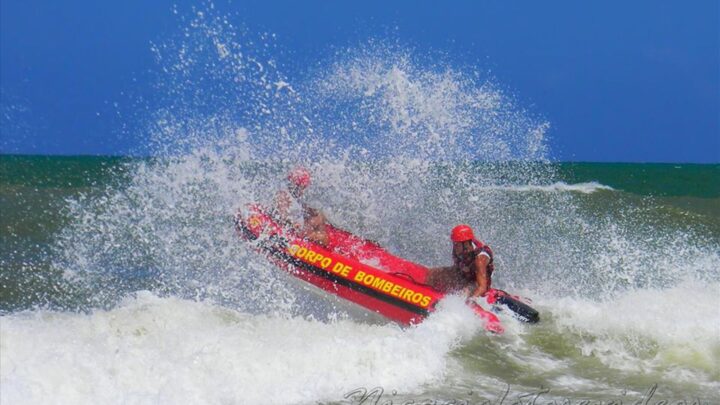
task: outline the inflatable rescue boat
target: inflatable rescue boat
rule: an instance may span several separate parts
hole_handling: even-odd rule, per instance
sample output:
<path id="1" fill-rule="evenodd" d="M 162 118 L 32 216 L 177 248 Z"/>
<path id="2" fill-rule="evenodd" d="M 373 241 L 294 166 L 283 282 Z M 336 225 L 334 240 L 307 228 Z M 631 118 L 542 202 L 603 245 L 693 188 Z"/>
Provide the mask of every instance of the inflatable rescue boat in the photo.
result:
<path id="1" fill-rule="evenodd" d="M 269 211 L 258 205 L 250 205 L 245 214 L 238 213 L 235 217 L 236 229 L 240 237 L 253 244 L 254 248 L 263 254 L 278 267 L 290 274 L 313 285 L 400 323 L 408 325 L 419 323 L 431 313 L 445 294 L 425 284 L 428 271 L 426 267 L 393 255 L 374 242 L 364 239 L 326 223 L 329 242 L 325 247 L 297 236 L 290 225 L 285 225 Z M 521 320 L 532 323 L 539 321 L 538 313 L 524 302 L 522 298 L 510 295 L 502 290 L 490 289 L 485 297 L 487 303 L 496 307 L 503 306 L 509 309 Z M 467 301 L 469 305 L 484 322 L 487 330 L 502 334 L 503 328 L 495 314 L 483 308 L 475 302 Z"/>

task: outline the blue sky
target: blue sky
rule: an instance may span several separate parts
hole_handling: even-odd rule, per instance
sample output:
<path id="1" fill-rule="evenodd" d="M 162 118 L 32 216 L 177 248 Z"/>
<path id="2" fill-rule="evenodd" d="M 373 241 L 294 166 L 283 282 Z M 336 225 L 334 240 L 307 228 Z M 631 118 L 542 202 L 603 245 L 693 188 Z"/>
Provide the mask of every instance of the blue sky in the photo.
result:
<path id="1" fill-rule="evenodd" d="M 299 70 L 285 72 L 291 77 L 303 74 L 302 68 L 325 58 L 336 49 L 362 43 L 373 37 L 446 53 L 460 65 L 479 64 L 518 100 L 520 106 L 550 122 L 552 157 L 563 161 L 720 162 L 720 9 L 717 1 L 514 1 L 396 1 L 318 1 L 296 2 L 217 0 L 215 5 L 252 30 L 276 33 L 280 61 Z M 187 13 L 194 1 L 150 1 L 102 2 L 81 0 L 27 2 L 0 0 L 0 88 L 2 92 L 1 153 L 60 154 L 123 154 L 143 143 L 143 134 L 130 130 L 144 112 L 132 110 L 133 99 L 152 96 L 149 71 L 157 70 L 149 45 L 177 34 L 182 27 L 172 7 Z"/>

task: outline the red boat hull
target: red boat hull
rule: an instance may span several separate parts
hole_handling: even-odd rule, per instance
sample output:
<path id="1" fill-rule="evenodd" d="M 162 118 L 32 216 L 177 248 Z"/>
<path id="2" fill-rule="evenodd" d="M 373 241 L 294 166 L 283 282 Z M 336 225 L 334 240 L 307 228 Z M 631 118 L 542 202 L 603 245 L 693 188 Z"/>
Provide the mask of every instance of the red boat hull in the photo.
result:
<path id="1" fill-rule="evenodd" d="M 258 206 L 252 206 L 248 217 L 236 217 L 237 230 L 244 239 L 250 241 L 276 265 L 290 274 L 313 285 L 400 323 L 408 325 L 420 322 L 432 312 L 444 294 L 424 284 L 428 268 L 392 255 L 374 242 L 363 239 L 327 224 L 329 241 L 327 248 L 298 237 L 278 224 L 273 217 Z M 486 329 L 498 333 L 502 333 L 502 327 L 495 315 L 474 303 L 471 308 L 485 321 Z"/>

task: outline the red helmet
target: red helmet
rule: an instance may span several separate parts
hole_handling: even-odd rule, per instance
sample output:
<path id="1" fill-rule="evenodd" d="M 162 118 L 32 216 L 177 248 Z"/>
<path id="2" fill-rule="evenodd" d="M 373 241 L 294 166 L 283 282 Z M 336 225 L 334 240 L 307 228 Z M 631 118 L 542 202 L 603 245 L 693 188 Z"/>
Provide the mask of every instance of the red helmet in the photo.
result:
<path id="1" fill-rule="evenodd" d="M 454 242 L 462 242 L 474 240 L 474 234 L 471 228 L 467 225 L 461 224 L 453 228 L 451 232 L 451 240 Z"/>
<path id="2" fill-rule="evenodd" d="M 311 183 L 311 176 L 309 171 L 304 167 L 298 166 L 289 173 L 287 178 L 290 183 L 295 186 L 302 188 L 308 187 Z"/>

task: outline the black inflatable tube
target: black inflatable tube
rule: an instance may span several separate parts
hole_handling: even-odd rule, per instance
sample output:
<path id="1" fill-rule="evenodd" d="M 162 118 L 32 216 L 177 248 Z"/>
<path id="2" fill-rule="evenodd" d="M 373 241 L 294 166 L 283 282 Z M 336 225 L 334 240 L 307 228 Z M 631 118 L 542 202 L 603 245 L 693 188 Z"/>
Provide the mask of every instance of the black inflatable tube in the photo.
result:
<path id="1" fill-rule="evenodd" d="M 512 311 L 523 321 L 530 323 L 537 323 L 539 320 L 539 312 L 528 305 L 513 298 L 507 295 L 502 296 L 498 297 L 497 302 L 505 306 Z"/>

